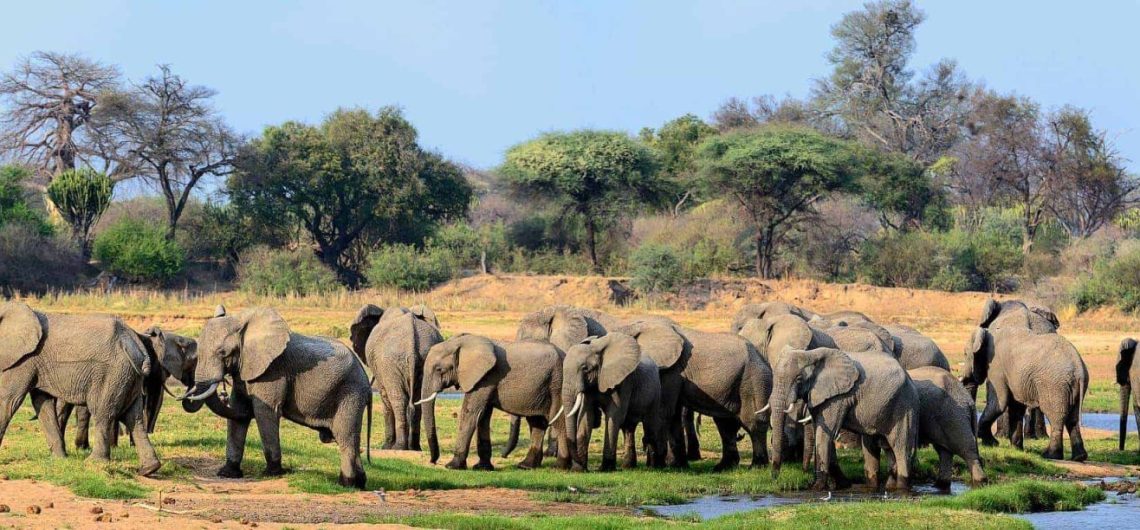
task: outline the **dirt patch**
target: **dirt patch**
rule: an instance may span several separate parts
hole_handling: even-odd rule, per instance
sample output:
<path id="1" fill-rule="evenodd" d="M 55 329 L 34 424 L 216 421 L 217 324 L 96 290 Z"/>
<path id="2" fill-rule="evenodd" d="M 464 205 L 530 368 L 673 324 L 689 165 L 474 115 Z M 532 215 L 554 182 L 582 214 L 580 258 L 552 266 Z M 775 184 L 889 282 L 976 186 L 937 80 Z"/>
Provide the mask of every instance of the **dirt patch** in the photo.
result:
<path id="1" fill-rule="evenodd" d="M 1099 462 L 1075 462 L 1067 461 L 1051 461 L 1049 462 L 1065 469 L 1068 476 L 1078 478 L 1102 478 L 1111 477 L 1134 476 L 1140 474 L 1140 466 L 1133 466 Z"/>

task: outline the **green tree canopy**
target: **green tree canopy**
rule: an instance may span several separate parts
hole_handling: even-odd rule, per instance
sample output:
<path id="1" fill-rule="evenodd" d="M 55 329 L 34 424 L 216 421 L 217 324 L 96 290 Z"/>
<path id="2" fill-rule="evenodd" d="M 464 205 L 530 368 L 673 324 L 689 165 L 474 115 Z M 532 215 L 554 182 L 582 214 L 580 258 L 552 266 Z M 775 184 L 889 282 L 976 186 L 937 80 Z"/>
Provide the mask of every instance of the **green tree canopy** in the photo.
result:
<path id="1" fill-rule="evenodd" d="M 374 115 L 360 109 L 338 109 L 317 127 L 294 122 L 268 128 L 239 158 L 227 187 L 234 203 L 261 222 L 294 226 L 311 240 L 321 261 L 335 270 L 342 281 L 351 286 L 359 284 L 367 248 L 383 242 L 421 243 L 439 222 L 464 216 L 471 200 L 472 190 L 457 166 L 418 145 L 416 130 L 398 109 L 386 106 Z"/>
<path id="2" fill-rule="evenodd" d="M 756 252 L 755 263 L 757 274 L 765 279 L 774 276 L 773 257 L 788 233 L 806 215 L 814 211 L 814 205 L 831 191 L 854 190 L 856 169 L 858 162 L 855 152 L 846 142 L 828 137 L 810 129 L 792 126 L 770 125 L 759 129 L 731 132 L 705 140 L 698 150 L 699 175 L 712 193 L 724 196 L 738 203 L 747 214 L 755 233 Z"/>
<path id="3" fill-rule="evenodd" d="M 687 114 L 665 123 L 659 130 L 646 128 L 641 131 L 640 138 L 657 151 L 660 162 L 660 171 L 662 176 L 671 180 L 676 187 L 673 198 L 672 212 L 674 216 L 678 215 L 684 206 L 692 197 L 696 190 L 695 179 L 696 172 L 695 155 L 697 146 L 708 137 L 716 134 L 717 130 L 693 114 Z"/>
<path id="4" fill-rule="evenodd" d="M 560 203 L 565 212 L 580 215 L 585 226 L 589 256 L 595 271 L 601 271 L 597 251 L 597 231 L 636 207 L 646 205 L 659 206 L 669 197 L 669 185 L 658 177 L 656 157 L 647 146 L 620 132 L 581 130 L 582 131 L 549 133 L 509 149 L 500 170 L 518 192 L 535 194 Z"/>
<path id="5" fill-rule="evenodd" d="M 31 177 L 31 171 L 24 167 L 16 165 L 0 166 L 0 227 L 9 222 L 22 223 L 41 235 L 47 236 L 53 233 L 52 226 L 47 222 L 42 213 L 33 209 L 28 203 L 28 192 L 24 186 L 24 181 Z"/>
<path id="6" fill-rule="evenodd" d="M 859 148 L 859 185 L 863 199 L 878 212 L 882 226 L 894 229 L 904 229 L 916 227 L 935 209 L 945 207 L 945 199 L 943 191 L 933 180 L 929 171 L 920 164 L 901 154 L 881 152 L 865 148 Z"/>
<path id="7" fill-rule="evenodd" d="M 65 170 L 54 178 L 47 189 L 47 194 L 71 229 L 72 237 L 82 250 L 86 257 L 89 253 L 89 236 L 91 228 L 109 206 L 113 195 L 113 181 L 109 176 L 89 168 Z"/>

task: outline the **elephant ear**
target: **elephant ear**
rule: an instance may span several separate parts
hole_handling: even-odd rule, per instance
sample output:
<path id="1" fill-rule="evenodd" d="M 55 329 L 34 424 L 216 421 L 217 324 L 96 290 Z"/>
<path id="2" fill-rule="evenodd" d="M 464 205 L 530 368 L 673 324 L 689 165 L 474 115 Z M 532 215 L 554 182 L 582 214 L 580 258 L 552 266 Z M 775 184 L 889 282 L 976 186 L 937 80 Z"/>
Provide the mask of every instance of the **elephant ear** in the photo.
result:
<path id="1" fill-rule="evenodd" d="M 353 321 L 350 325 L 350 337 L 353 350 L 361 359 L 366 361 L 366 356 L 365 347 L 371 333 L 383 315 L 384 309 L 372 304 L 366 304 L 361 307 Z"/>
<path id="2" fill-rule="evenodd" d="M 423 304 L 410 307 L 409 311 L 416 317 L 430 324 L 438 330 L 441 329 L 437 316 L 430 308 Z"/>
<path id="3" fill-rule="evenodd" d="M 242 323 L 241 357 L 240 378 L 245 381 L 251 381 L 263 375 L 273 361 L 283 353 L 290 339 L 290 331 L 288 325 L 275 310 L 268 308 L 259 308 L 246 311 L 243 316 Z"/>
<path id="4" fill-rule="evenodd" d="M 627 378 L 637 367 L 640 362 L 641 352 L 638 341 L 629 335 L 615 332 L 595 341 L 595 345 L 601 348 L 601 365 L 599 369 L 598 387 L 601 392 L 607 392 L 613 389 Z"/>
<path id="5" fill-rule="evenodd" d="M 1029 311 L 1045 321 L 1051 326 L 1053 333 L 1060 328 L 1060 323 L 1058 318 L 1054 312 L 1047 308 L 1038 306 L 1028 306 Z"/>
<path id="6" fill-rule="evenodd" d="M 563 308 L 555 311 L 551 322 L 549 342 L 566 351 L 572 346 L 580 343 L 590 335 L 588 322 L 583 314 L 570 308 Z"/>
<path id="7" fill-rule="evenodd" d="M 182 353 L 176 345 L 172 344 L 166 334 L 158 326 L 153 326 L 144 333 L 138 335 L 144 345 L 165 371 L 175 378 L 181 380 L 183 376 L 182 369 L 183 362 Z"/>
<path id="8" fill-rule="evenodd" d="M 554 317 L 555 307 L 547 307 L 541 310 L 526 315 L 520 322 L 516 335 L 516 340 L 528 340 L 551 341 L 551 323 Z"/>
<path id="9" fill-rule="evenodd" d="M 464 392 L 469 392 L 487 375 L 497 362 L 494 343 L 487 338 L 473 335 L 465 335 L 458 339 L 455 349 L 458 360 L 458 372 L 457 377 L 460 390 Z"/>
<path id="10" fill-rule="evenodd" d="M 990 360 L 989 355 L 989 346 L 992 339 L 989 332 L 986 328 L 978 327 L 974 332 L 966 349 L 966 362 L 970 364 L 973 370 L 974 377 L 974 381 L 979 383 L 987 379 Z"/>
<path id="11" fill-rule="evenodd" d="M 649 322 L 637 322 L 618 330 L 622 334 L 635 338 L 640 351 L 653 360 L 660 370 L 669 369 L 677 363 L 683 354 L 686 340 L 673 327 Z"/>
<path id="12" fill-rule="evenodd" d="M 808 351 L 804 357 L 807 362 L 801 364 L 802 370 L 811 369 L 812 383 L 807 393 L 807 402 L 809 407 L 817 407 L 827 400 L 851 391 L 860 377 L 859 371 L 853 360 L 846 354 L 838 350 L 825 348 Z"/>
<path id="13" fill-rule="evenodd" d="M 747 304 L 740 309 L 734 317 L 731 327 L 732 333 L 739 334 L 747 323 L 751 320 L 762 318 L 765 308 L 765 304 L 754 304 Z"/>
<path id="14" fill-rule="evenodd" d="M 813 332 L 807 323 L 798 317 L 789 314 L 770 319 L 767 334 L 768 343 L 763 346 L 756 345 L 767 352 L 780 351 L 786 346 L 796 350 L 806 350 L 812 347 Z"/>
<path id="15" fill-rule="evenodd" d="M 36 350 L 43 336 L 42 325 L 37 315 L 28 305 L 20 302 L 7 302 L 0 306 L 0 372 L 12 367 L 22 359 Z"/>
<path id="16" fill-rule="evenodd" d="M 981 316 L 977 326 L 984 328 L 988 327 L 999 314 L 1001 310 L 1001 306 L 993 298 L 987 300 L 983 308 Z"/>
<path id="17" fill-rule="evenodd" d="M 1117 384 L 1122 386 L 1130 384 L 1130 371 L 1134 358 L 1137 345 L 1137 341 L 1131 338 L 1126 338 L 1121 342 L 1115 367 L 1116 371 L 1116 380 Z"/>

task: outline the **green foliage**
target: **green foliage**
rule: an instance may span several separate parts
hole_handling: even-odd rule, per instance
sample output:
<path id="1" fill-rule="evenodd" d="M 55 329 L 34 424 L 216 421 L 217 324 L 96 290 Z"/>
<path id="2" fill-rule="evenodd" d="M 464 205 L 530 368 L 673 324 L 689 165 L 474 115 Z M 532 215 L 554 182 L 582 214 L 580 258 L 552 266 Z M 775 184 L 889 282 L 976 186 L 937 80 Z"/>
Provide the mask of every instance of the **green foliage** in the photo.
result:
<path id="1" fill-rule="evenodd" d="M 20 166 L 9 165 L 0 167 L 0 226 L 10 223 L 17 223 L 26 225 L 41 236 L 49 236 L 53 234 L 54 230 L 41 213 L 31 208 L 27 200 L 27 193 L 23 186 L 23 182 L 31 176 L 30 171 Z"/>
<path id="2" fill-rule="evenodd" d="M 696 191 L 696 149 L 705 139 L 716 134 L 716 129 L 693 114 L 686 114 L 666 123 L 659 130 L 643 129 L 639 135 L 641 140 L 654 149 L 658 155 L 661 175 L 670 180 L 674 188 L 673 195 L 673 213 L 677 214 L 686 203 L 692 207 L 699 202 L 691 196 Z"/>
<path id="3" fill-rule="evenodd" d="M 56 206 L 62 216 L 71 227 L 73 236 L 81 244 L 86 245 L 91 228 L 110 205 L 114 184 L 110 177 L 89 168 L 67 170 L 55 176 L 47 189 L 47 195 Z"/>
<path id="4" fill-rule="evenodd" d="M 452 257 L 447 249 L 429 246 L 421 250 L 411 245 L 401 244 L 383 245 L 370 255 L 366 276 L 370 285 L 374 287 L 391 287 L 411 291 L 426 291 L 439 284 L 450 280 L 453 274 Z"/>
<path id="5" fill-rule="evenodd" d="M 946 207 L 944 196 L 934 183 L 931 174 L 918 163 L 903 155 L 860 149 L 859 185 L 864 201 L 880 212 L 885 223 L 893 225 L 897 222 L 896 229 L 917 226 L 929 217 L 935 222 L 940 216 L 938 211 Z M 890 217 L 898 217 L 896 221 Z"/>
<path id="6" fill-rule="evenodd" d="M 631 286 L 639 293 L 643 295 L 657 294 L 672 291 L 684 278 L 684 271 L 682 260 L 674 250 L 664 245 L 648 244 L 638 248 L 631 256 L 632 277 Z"/>
<path id="7" fill-rule="evenodd" d="M 455 223 L 442 227 L 432 238 L 432 244 L 449 252 L 458 268 L 482 270 L 485 263 L 488 271 L 503 268 L 508 258 L 509 249 L 506 226 L 501 222 L 496 222 L 477 227 L 464 223 Z"/>
<path id="8" fill-rule="evenodd" d="M 93 253 L 105 270 L 132 281 L 163 283 L 174 278 L 182 271 L 185 260 L 185 250 L 175 241 L 166 239 L 165 227 L 129 218 L 122 218 L 96 237 L 93 246 Z"/>
<path id="9" fill-rule="evenodd" d="M 1110 258 L 1103 258 L 1097 261 L 1091 274 L 1080 279 L 1073 288 L 1071 295 L 1079 311 L 1083 311 L 1102 306 L 1114 306 L 1124 311 L 1135 312 L 1140 308 L 1140 248 L 1134 248 Z"/>
<path id="10" fill-rule="evenodd" d="M 890 234 L 866 243 L 860 253 L 859 273 L 867 282 L 877 285 L 916 288 L 926 288 L 950 291 L 991 291 L 1004 288 L 1008 279 L 1018 272 L 1022 258 L 1019 246 L 1000 232 L 981 230 L 970 232 L 956 228 L 945 232 L 925 232 L 919 231 Z"/>
<path id="11" fill-rule="evenodd" d="M 56 237 L 44 234 L 33 224 L 21 222 L 0 223 L 0 296 L 10 296 L 17 291 L 25 293 L 44 292 L 51 288 L 70 288 L 76 285 L 83 274 L 85 261 L 73 244 Z"/>
<path id="12" fill-rule="evenodd" d="M 238 268 L 238 283 L 241 290 L 248 293 L 267 296 L 305 295 L 320 294 L 334 291 L 340 288 L 335 273 L 316 258 L 311 251 L 302 249 L 292 250 L 276 250 L 263 246 L 255 246 L 242 254 Z"/>

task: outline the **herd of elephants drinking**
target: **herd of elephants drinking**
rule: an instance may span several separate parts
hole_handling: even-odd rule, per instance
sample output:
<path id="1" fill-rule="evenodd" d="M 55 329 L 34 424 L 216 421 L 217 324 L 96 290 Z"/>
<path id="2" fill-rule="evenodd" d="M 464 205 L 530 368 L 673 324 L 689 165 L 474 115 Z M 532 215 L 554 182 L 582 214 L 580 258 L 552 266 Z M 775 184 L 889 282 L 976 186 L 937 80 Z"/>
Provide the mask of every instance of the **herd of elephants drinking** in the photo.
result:
<path id="1" fill-rule="evenodd" d="M 1090 377 L 1078 350 L 1058 333 L 1059 321 L 1051 310 L 1021 301 L 987 301 L 966 348 L 961 378 L 953 377 L 947 357 L 932 340 L 909 326 L 879 324 L 854 310 L 822 315 L 784 302 L 748 303 L 736 314 L 727 332 L 697 331 L 660 316 L 618 318 L 586 307 L 554 306 L 524 316 L 512 343 L 461 332 L 444 340 L 436 314 L 426 307 L 362 307 L 350 326 L 351 348 L 334 339 L 295 333 L 275 310 L 261 307 L 232 314 L 220 306 L 195 340 L 153 328 L 139 334 L 114 317 L 43 313 L 15 300 L 0 305 L 0 442 L 15 412 L 29 394 L 53 456 L 66 456 L 64 434 L 71 412 L 77 413 L 76 445 L 86 449 L 91 425 L 90 459 L 106 460 L 122 423 L 138 453 L 141 475 L 153 474 L 161 465 L 147 434 L 154 431 L 169 377 L 185 385 L 181 406 L 191 414 L 204 407 L 227 420 L 225 460 L 217 475 L 240 478 L 248 424 L 256 420 L 269 476 L 283 473 L 279 426 L 282 417 L 317 431 L 321 441 L 338 445 L 341 485 L 363 489 L 366 484 L 360 445 L 365 419 L 370 447 L 373 388 L 382 401 L 386 449 L 420 450 L 421 421 L 433 464 L 440 456 L 434 401 L 441 392 L 458 389 L 462 400 L 450 469 L 465 469 L 472 436 L 476 436 L 477 469 L 493 469 L 490 418 L 495 408 L 513 416 L 506 456 L 515 446 L 523 419 L 530 429 L 531 445 L 519 468 L 535 468 L 550 454 L 563 469 L 585 470 L 592 430 L 605 426 L 600 470 L 616 469 L 620 431 L 624 436 L 623 469 L 637 465 L 635 430 L 640 424 L 647 465 L 684 467 L 701 456 L 694 415 L 711 418 L 722 441 L 718 471 L 739 465 L 738 441 L 750 437 L 753 467 L 770 465 L 775 475 L 785 460 L 801 460 L 804 470 L 814 470 L 815 489 L 843 488 L 850 483 L 838 466 L 835 447 L 841 438 L 862 447 L 866 481 L 871 488 L 909 489 L 916 447 L 932 445 L 940 459 L 936 486 L 949 488 L 954 455 L 963 460 L 973 483 L 986 480 L 977 442 L 996 446 L 993 426 L 1020 450 L 1024 436 L 1043 435 L 1048 419 L 1046 458 L 1063 459 L 1063 430 L 1069 433 L 1072 460 L 1086 460 L 1079 415 Z M 1132 382 L 1140 383 L 1140 366 L 1133 366 L 1136 340 L 1122 341 L 1115 372 L 1121 388 L 1121 450 Z M 980 386 L 986 386 L 986 405 L 979 417 L 974 403 Z M 881 479 L 880 454 L 885 451 L 888 473 Z"/>

